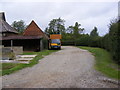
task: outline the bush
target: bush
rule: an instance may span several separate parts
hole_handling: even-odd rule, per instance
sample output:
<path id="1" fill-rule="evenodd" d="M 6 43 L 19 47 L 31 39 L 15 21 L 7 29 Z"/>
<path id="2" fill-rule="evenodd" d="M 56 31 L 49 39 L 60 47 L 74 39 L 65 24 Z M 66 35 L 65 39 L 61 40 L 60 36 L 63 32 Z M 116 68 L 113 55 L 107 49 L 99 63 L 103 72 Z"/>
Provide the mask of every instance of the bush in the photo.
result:
<path id="1" fill-rule="evenodd" d="M 79 46 L 89 46 L 90 38 L 91 37 L 87 34 L 82 34 L 84 35 L 80 35 L 82 36 L 76 40 L 76 45 Z"/>
<path id="2" fill-rule="evenodd" d="M 112 23 L 112 25 L 110 27 L 109 36 L 110 44 L 109 48 L 114 60 L 118 62 L 120 65 L 120 55 L 118 55 L 119 53 L 119 48 L 118 50 L 119 46 L 119 42 L 118 41 L 120 38 L 119 34 L 118 31 L 119 33 L 118 26 L 119 23 Z"/>

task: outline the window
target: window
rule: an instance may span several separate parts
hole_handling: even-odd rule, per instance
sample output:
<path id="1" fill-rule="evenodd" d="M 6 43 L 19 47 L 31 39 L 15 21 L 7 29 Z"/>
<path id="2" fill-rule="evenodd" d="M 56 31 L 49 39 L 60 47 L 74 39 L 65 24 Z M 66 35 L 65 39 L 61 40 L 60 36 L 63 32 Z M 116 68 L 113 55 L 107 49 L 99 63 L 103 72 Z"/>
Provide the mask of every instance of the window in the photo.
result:
<path id="1" fill-rule="evenodd" d="M 53 39 L 52 38 L 51 43 L 60 43 L 60 39 Z"/>

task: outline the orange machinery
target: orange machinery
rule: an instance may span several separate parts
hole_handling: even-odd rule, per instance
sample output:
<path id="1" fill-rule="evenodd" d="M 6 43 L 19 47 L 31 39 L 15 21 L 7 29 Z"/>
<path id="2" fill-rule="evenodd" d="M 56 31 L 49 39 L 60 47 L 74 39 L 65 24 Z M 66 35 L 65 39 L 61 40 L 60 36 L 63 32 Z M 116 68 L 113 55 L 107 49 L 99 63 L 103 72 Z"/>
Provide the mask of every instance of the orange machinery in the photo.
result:
<path id="1" fill-rule="evenodd" d="M 50 36 L 49 45 L 49 49 L 61 49 L 61 35 L 59 34 L 51 34 Z"/>

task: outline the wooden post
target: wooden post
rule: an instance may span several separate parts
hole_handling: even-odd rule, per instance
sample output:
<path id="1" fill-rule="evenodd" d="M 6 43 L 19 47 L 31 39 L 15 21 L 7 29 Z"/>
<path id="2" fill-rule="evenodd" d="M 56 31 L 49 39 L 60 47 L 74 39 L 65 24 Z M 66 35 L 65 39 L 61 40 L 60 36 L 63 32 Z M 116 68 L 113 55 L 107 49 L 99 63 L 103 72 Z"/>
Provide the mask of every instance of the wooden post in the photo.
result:
<path id="1" fill-rule="evenodd" d="M 13 50 L 13 40 L 11 40 L 11 50 Z"/>
<path id="2" fill-rule="evenodd" d="M 40 38 L 39 46 L 40 52 L 41 50 L 41 42 L 40 44 L 41 40 Z"/>
<path id="3" fill-rule="evenodd" d="M 39 44 L 40 48 L 39 46 L 41 52 L 41 38 L 40 40 L 40 46 Z"/>
<path id="4" fill-rule="evenodd" d="M 43 47 L 42 43 L 42 39 L 40 39 L 40 51 L 42 51 L 42 47 Z"/>

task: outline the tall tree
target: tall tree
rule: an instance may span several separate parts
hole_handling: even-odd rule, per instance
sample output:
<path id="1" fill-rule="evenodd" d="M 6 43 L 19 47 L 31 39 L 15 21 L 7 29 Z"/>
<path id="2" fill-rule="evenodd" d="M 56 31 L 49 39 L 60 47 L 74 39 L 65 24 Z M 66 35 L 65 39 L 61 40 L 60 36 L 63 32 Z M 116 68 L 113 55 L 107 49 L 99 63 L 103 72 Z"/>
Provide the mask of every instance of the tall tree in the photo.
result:
<path id="1" fill-rule="evenodd" d="M 75 46 L 76 45 L 76 41 L 79 37 L 80 35 L 84 30 L 85 29 L 80 27 L 81 25 L 81 23 L 80 25 L 77 21 L 74 26 L 69 26 L 67 29 L 67 31 L 71 33 L 72 35 L 73 33 L 73 38 L 75 42 Z"/>
<path id="2" fill-rule="evenodd" d="M 70 33 L 74 34 L 75 35 L 81 34 L 84 30 L 85 29 L 80 27 L 81 25 L 81 23 L 80 25 L 77 21 L 74 26 L 70 26 L 67 28 L 67 32 Z"/>
<path id="3" fill-rule="evenodd" d="M 19 33 L 23 33 L 24 29 L 25 31 L 26 26 L 25 22 L 22 20 L 18 21 L 14 21 L 11 26 L 19 32 Z"/>
<path id="4" fill-rule="evenodd" d="M 119 27 L 120 29 L 120 24 L 119 20 L 115 19 L 116 20 L 112 20 L 110 23 L 109 28 L 109 46 L 111 47 L 109 47 L 111 54 L 112 52 L 113 60 L 114 60 L 118 61 L 116 62 L 120 64 L 120 52 L 119 54 L 120 50 L 120 46 L 119 48 L 120 44 L 120 31 Z"/>
<path id="5" fill-rule="evenodd" d="M 49 25 L 45 30 L 46 33 L 49 34 L 60 34 L 61 32 L 61 34 L 65 33 L 65 29 L 64 22 L 66 21 L 60 18 L 56 19 L 54 19 L 50 21 Z"/>
<path id="6" fill-rule="evenodd" d="M 94 37 L 99 36 L 97 31 L 97 27 L 93 27 L 95 28 L 90 32 L 90 36 Z"/>

